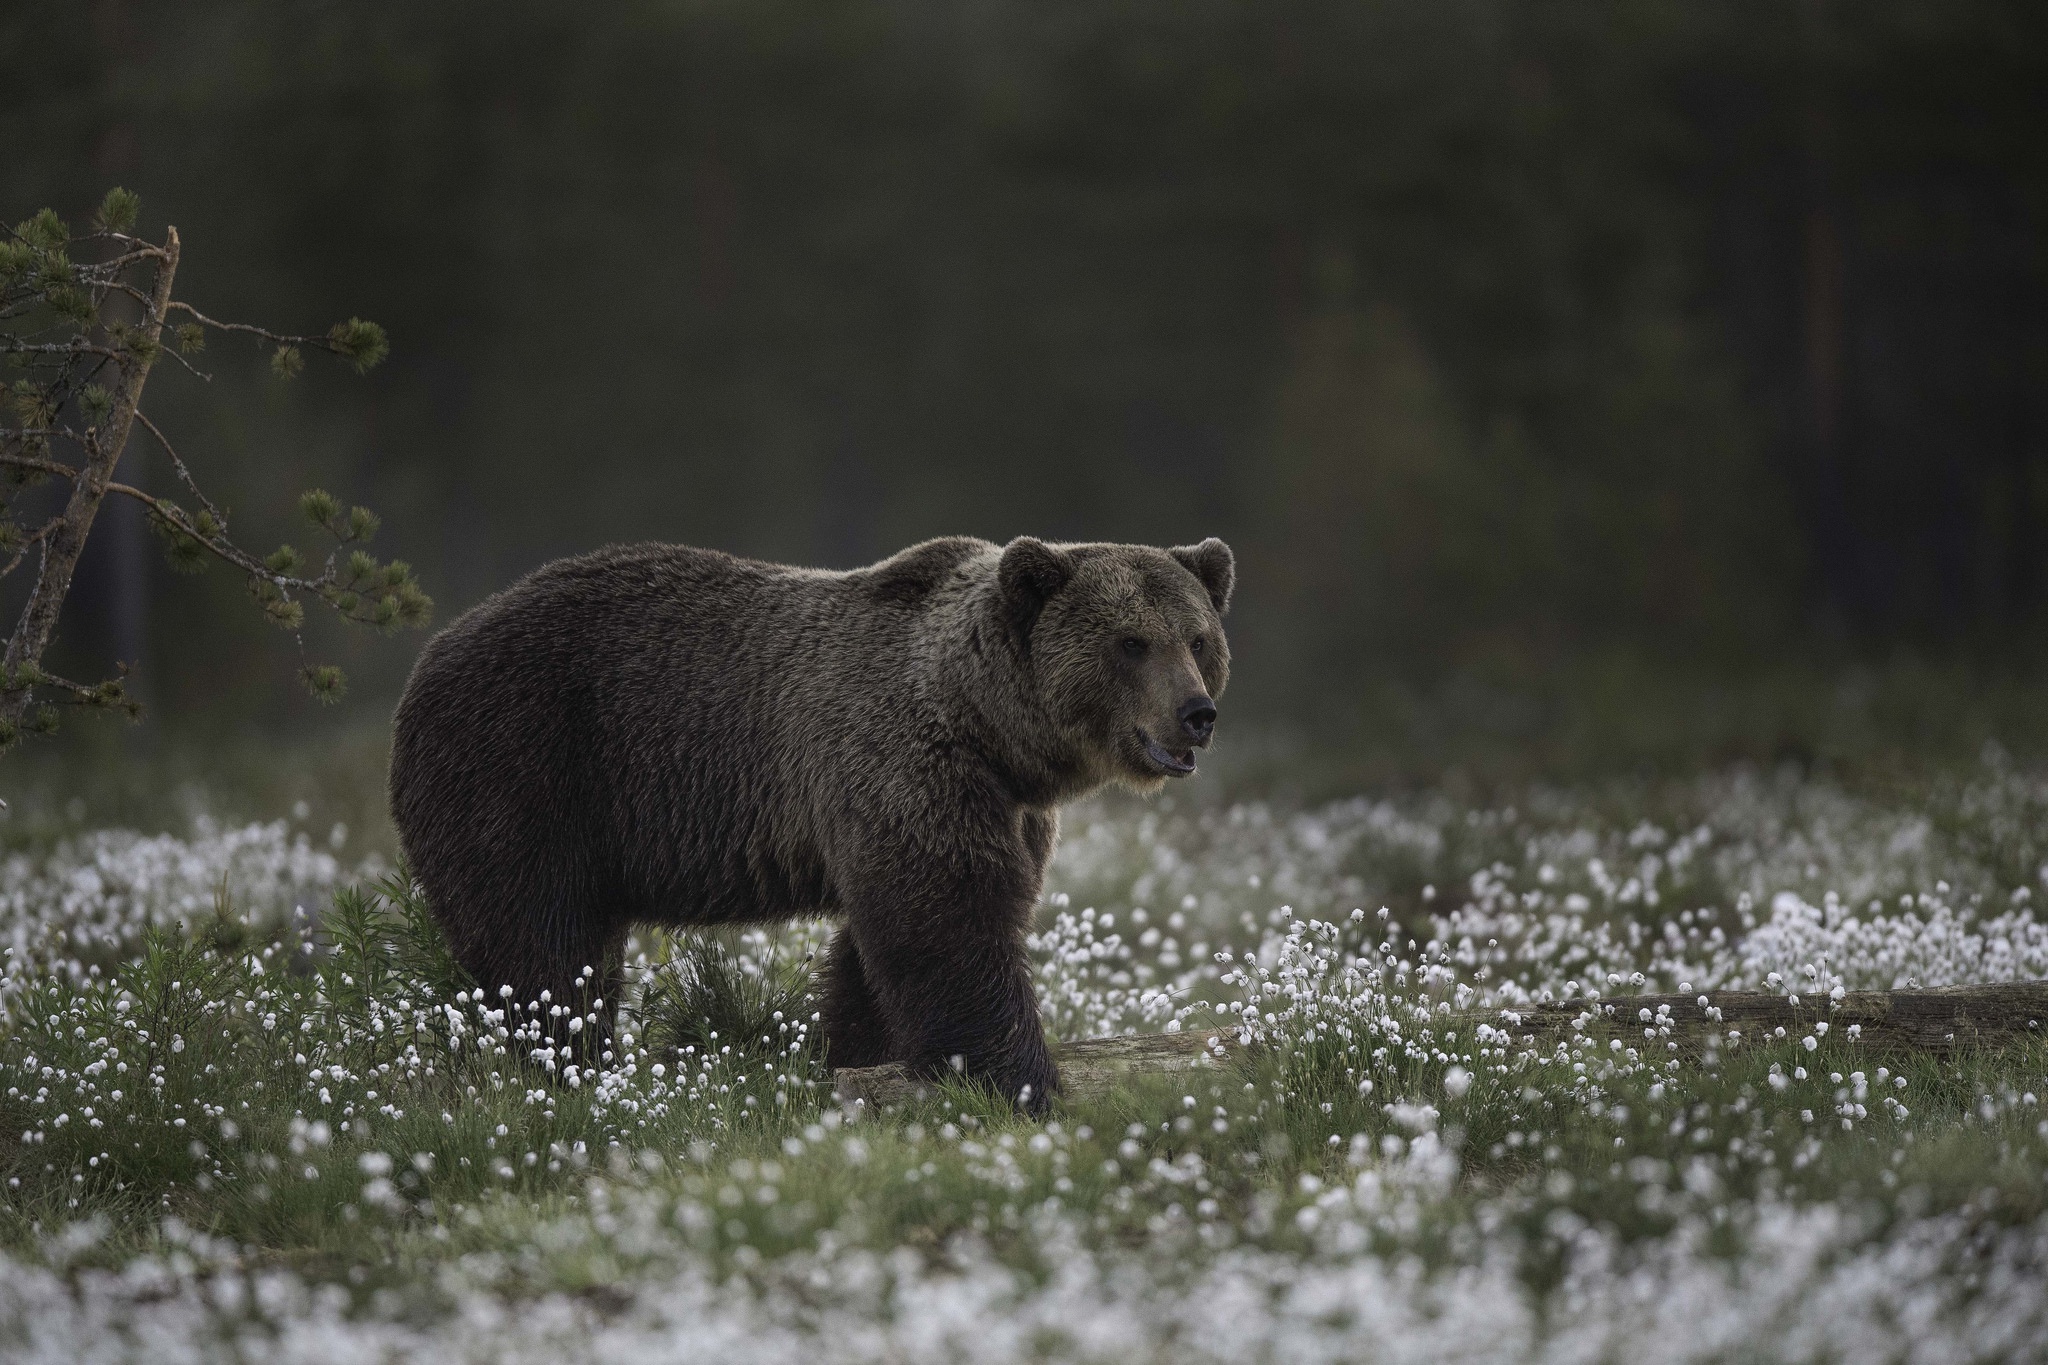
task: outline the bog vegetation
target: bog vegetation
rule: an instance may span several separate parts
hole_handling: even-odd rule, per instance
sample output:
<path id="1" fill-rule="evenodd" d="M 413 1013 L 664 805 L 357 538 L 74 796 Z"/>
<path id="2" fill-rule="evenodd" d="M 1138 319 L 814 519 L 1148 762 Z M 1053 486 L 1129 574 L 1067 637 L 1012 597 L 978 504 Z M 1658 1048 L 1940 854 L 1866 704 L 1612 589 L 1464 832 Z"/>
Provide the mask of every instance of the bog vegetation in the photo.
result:
<path id="1" fill-rule="evenodd" d="M 1542 793 L 1484 808 L 1439 795 L 1303 809 L 1094 805 L 1073 814 L 1034 942 L 1046 1021 L 1062 1037 L 1175 1027 L 1268 1042 L 1263 1059 L 1156 1079 L 1033 1125 L 964 1086 L 892 1114 L 851 1118 L 831 1100 L 806 987 L 819 927 L 640 944 L 617 1033 L 579 1049 L 612 1001 L 518 1001 L 459 976 L 405 880 L 290 821 L 174 837 L 88 831 L 14 855 L 0 872 L 8 941 L 0 1047 L 1 1339 L 22 1358 L 138 1355 L 170 1334 L 203 1355 L 318 1360 L 415 1351 L 452 1359 L 1183 1360 L 1458 1359 L 2014 1359 L 2048 1340 L 2039 1276 L 2048 1253 L 2048 1045 L 1938 1058 L 1881 1055 L 1839 1032 L 1734 1041 L 1681 1061 L 1650 1024 L 1641 1040 L 1535 1050 L 1442 1023 L 1445 1008 L 1736 986 L 1802 992 L 2048 976 L 2048 928 L 2031 906 L 2048 875 L 2048 779 L 1998 767 L 1882 801 L 1817 783 L 1741 775 L 1667 786 Z"/>

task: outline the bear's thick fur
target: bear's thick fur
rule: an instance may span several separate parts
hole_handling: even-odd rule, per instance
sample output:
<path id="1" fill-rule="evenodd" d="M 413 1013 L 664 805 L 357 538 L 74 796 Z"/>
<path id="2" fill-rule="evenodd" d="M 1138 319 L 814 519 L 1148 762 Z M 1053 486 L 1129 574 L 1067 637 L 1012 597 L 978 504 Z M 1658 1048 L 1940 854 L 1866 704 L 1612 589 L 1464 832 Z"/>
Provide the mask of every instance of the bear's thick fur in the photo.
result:
<path id="1" fill-rule="evenodd" d="M 933 1074 L 951 1062 L 1037 1110 L 1059 1085 L 1038 1017 L 1023 941 L 1057 831 L 1057 805 L 1112 781 L 1146 790 L 1194 769 L 1194 749 L 1207 745 L 1229 665 L 1222 621 L 1234 585 L 1233 555 L 1220 539 L 1180 548 L 946 538 L 851 572 L 808 571 L 668 544 L 617 547 L 549 564 L 454 621 L 423 650 L 396 714 L 391 806 L 412 871 L 462 963 L 487 988 L 510 985 L 519 999 L 573 1000 L 586 967 L 615 980 L 622 942 L 634 922 L 703 927 L 815 914 L 842 917 L 822 983 L 828 1055 L 835 1067 L 898 1061 Z"/>

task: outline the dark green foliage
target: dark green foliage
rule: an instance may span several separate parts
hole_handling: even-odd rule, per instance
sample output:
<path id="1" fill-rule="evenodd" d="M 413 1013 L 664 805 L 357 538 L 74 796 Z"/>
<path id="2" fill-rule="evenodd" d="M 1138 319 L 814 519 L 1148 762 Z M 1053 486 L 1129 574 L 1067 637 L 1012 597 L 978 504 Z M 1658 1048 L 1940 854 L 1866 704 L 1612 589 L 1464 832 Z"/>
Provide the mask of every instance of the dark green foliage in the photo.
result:
<path id="1" fill-rule="evenodd" d="M 332 495 L 320 489 L 313 489 L 302 495 L 299 504 L 302 516 L 314 526 L 326 529 L 331 521 L 339 515 L 340 507 Z"/>
<path id="2" fill-rule="evenodd" d="M 52 280 L 63 280 L 71 278 L 68 263 L 61 253 L 71 240 L 68 227 L 53 209 L 46 207 L 16 227 L 15 234 L 18 240 L 41 255 L 45 277 Z"/>
<path id="3" fill-rule="evenodd" d="M 366 373 L 380 363 L 389 353 L 388 339 L 383 329 L 375 323 L 351 317 L 347 322 L 338 324 L 330 331 L 328 340 L 334 350 L 349 360 L 358 374 Z"/>
<path id="4" fill-rule="evenodd" d="M 192 520 L 174 503 L 165 500 L 151 510 L 150 525 L 163 541 L 168 565 L 176 572 L 189 575 L 203 572 L 208 564 L 207 550 L 201 539 L 192 532 Z"/>
<path id="5" fill-rule="evenodd" d="M 374 884 L 370 893 L 387 907 L 383 940 L 392 958 L 392 972 L 424 983 L 436 998 L 451 998 L 460 990 L 474 989 L 476 985 L 457 963 L 440 928 L 403 867 Z"/>
<path id="6" fill-rule="evenodd" d="M 301 680 L 310 695 L 324 704 L 332 704 L 339 701 L 346 693 L 346 680 L 342 670 L 333 665 L 311 665 L 302 670 Z"/>
<path id="7" fill-rule="evenodd" d="M 823 1031 L 812 1022 L 816 1009 L 810 960 L 791 956 L 772 941 L 757 938 L 751 946 L 731 932 L 709 932 L 682 939 L 670 961 L 651 977 L 640 998 L 638 1012 L 651 1045 L 665 1053 L 692 1046 L 701 1054 L 715 1054 L 727 1046 L 737 1055 L 784 1056 L 794 1034 L 804 1030 L 813 1047 L 822 1055 Z"/>
<path id="8" fill-rule="evenodd" d="M 140 207 L 140 198 L 135 193 L 120 187 L 115 187 L 108 190 L 95 216 L 96 225 L 103 231 L 114 232 L 127 232 L 135 226 Z"/>
<path id="9" fill-rule="evenodd" d="M 296 632 L 304 625 L 304 604 L 287 597 L 272 579 L 252 577 L 249 582 L 252 595 L 272 623 L 284 629 Z"/>

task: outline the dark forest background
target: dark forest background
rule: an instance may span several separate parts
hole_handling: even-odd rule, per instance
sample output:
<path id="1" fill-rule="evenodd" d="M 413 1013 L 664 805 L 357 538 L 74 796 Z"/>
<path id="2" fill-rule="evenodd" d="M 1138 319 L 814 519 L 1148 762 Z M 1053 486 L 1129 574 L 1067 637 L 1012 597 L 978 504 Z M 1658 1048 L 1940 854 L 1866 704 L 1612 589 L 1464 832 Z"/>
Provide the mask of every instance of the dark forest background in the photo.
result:
<path id="1" fill-rule="evenodd" d="M 296 491 L 316 481 L 386 514 L 381 550 L 416 562 L 445 619 L 544 559 L 611 541 L 661 537 L 801 563 L 851 567 L 933 534 L 1233 542 L 1244 586 L 1231 628 L 1241 668 L 1224 716 L 1342 780 L 1470 762 L 1526 769 L 1827 757 L 1861 747 L 2036 743 L 2041 628 L 2048 616 L 2048 9 L 2034 0 L 1271 0 L 618 0 L 617 4 L 94 0 L 0 6 L 0 212 L 18 219 L 47 203 L 82 219 L 111 183 L 141 191 L 147 229 L 175 221 L 187 242 L 180 292 L 211 312 L 304 331 L 356 313 L 390 329 L 393 359 L 367 381 L 315 367 L 288 387 L 218 347 L 211 386 L 160 370 L 151 405 L 247 527 L 286 533 Z M 321 638 L 356 686 L 332 714 L 294 693 L 289 642 L 226 602 L 237 584 L 175 580 L 126 505 L 104 522 L 64 624 L 64 659 L 134 661 L 151 723 L 74 722 L 70 746 L 171 744 L 189 736 L 303 736 L 319 725 L 382 725 L 420 639 Z M 163 481 L 138 441 L 126 474 Z"/>

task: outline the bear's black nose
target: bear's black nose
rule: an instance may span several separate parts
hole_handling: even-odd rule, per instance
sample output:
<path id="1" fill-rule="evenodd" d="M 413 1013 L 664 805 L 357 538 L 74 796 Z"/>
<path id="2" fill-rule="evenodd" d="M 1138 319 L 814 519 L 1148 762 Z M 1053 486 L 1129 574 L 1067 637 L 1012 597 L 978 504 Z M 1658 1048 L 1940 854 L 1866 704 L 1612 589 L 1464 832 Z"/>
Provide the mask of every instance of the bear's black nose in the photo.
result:
<path id="1" fill-rule="evenodd" d="M 1184 734 L 1195 744 L 1206 744 L 1211 737 L 1217 716 L 1217 711 L 1211 699 L 1204 695 L 1197 695 L 1184 702 L 1178 710 L 1178 717 Z"/>

